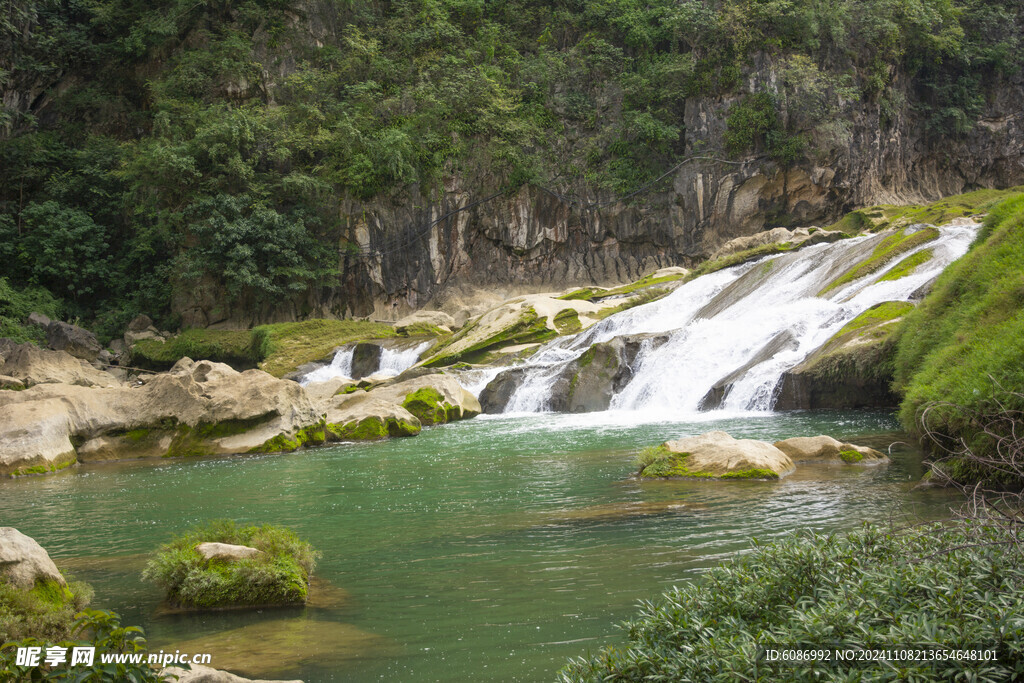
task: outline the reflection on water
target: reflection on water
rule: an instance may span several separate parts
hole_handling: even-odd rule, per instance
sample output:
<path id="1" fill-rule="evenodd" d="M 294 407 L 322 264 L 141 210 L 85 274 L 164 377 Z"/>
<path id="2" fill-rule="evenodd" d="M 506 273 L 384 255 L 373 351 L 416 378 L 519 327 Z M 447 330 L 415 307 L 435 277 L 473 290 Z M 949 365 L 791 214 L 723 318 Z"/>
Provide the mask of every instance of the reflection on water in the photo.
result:
<path id="1" fill-rule="evenodd" d="M 213 663 L 252 675 L 302 678 L 308 681 L 550 680 L 566 658 L 621 640 L 616 623 L 633 615 L 637 600 L 651 598 L 758 539 L 778 538 L 799 529 L 843 530 L 869 520 L 944 516 L 953 499 L 947 491 L 910 491 L 922 472 L 918 455 L 897 444 L 891 465 L 870 468 L 844 465 L 804 466 L 780 482 L 635 481 L 633 458 L 639 447 L 714 429 L 765 440 L 824 433 L 883 449 L 901 438 L 890 415 L 875 413 L 807 413 L 743 416 L 713 422 L 637 424 L 635 414 L 501 416 L 427 429 L 419 437 L 366 445 L 342 445 L 288 455 L 77 467 L 53 476 L 0 482 L 0 524 L 14 526 L 38 540 L 60 564 L 96 587 L 95 606 L 117 609 L 127 622 L 143 624 L 156 648 L 213 652 Z M 158 616 L 159 591 L 138 579 L 145 554 L 187 526 L 217 517 L 290 525 L 324 553 L 317 573 L 321 598 L 308 608 Z"/>

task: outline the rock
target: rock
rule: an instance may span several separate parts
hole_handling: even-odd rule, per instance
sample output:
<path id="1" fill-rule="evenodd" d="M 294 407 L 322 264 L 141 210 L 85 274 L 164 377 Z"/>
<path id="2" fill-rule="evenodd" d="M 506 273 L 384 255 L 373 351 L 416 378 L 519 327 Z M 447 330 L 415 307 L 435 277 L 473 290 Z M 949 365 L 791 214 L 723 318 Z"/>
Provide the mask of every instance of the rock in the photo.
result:
<path id="1" fill-rule="evenodd" d="M 187 358 L 179 361 L 169 373 L 148 376 L 143 385 L 89 388 L 64 384 L 41 384 L 19 392 L 0 392 L 0 475 L 53 471 L 74 462 L 76 458 L 83 461 L 172 456 L 197 456 L 247 452 L 254 449 L 293 450 L 300 445 L 294 441 L 303 429 L 320 419 L 304 389 L 295 383 L 279 379 L 257 369 L 240 373 L 223 364 L 204 361 L 196 363 Z"/>
<path id="2" fill-rule="evenodd" d="M 177 683 L 304 683 L 300 680 L 290 680 L 286 681 L 261 679 L 250 679 L 241 677 L 228 672 L 215 669 L 202 665 L 192 664 L 189 671 L 178 667 L 170 667 L 160 670 L 160 676 L 175 681 L 171 676 L 176 676 Z"/>
<path id="3" fill-rule="evenodd" d="M 77 326 L 57 321 L 52 323 L 46 328 L 47 342 L 51 350 L 64 351 L 75 357 L 90 361 L 95 361 L 102 348 L 97 339 L 91 332 Z"/>
<path id="4" fill-rule="evenodd" d="M 21 390 L 26 388 L 24 383 L 16 378 L 4 375 L 0 375 L 0 390 Z"/>
<path id="5" fill-rule="evenodd" d="M 164 343 L 165 340 L 154 327 L 149 328 L 138 332 L 130 331 L 126 331 L 123 337 L 124 344 L 129 348 L 139 341 L 144 340 L 156 340 Z"/>
<path id="6" fill-rule="evenodd" d="M 262 551 L 248 546 L 214 542 L 205 542 L 195 545 L 196 551 L 206 560 L 220 560 L 229 562 L 246 559 L 250 559 L 264 555 Z"/>
<path id="7" fill-rule="evenodd" d="M 787 454 L 767 442 L 746 439 L 738 440 L 723 431 L 713 431 L 697 436 L 666 442 L 652 453 L 639 472 L 641 477 L 689 477 L 723 479 L 737 478 L 746 479 L 777 479 L 790 473 L 796 468 Z"/>
<path id="8" fill-rule="evenodd" d="M 851 409 L 873 407 L 892 407 L 898 405 L 899 399 L 891 389 L 895 343 L 893 336 L 903 315 L 914 307 L 909 302 L 884 302 L 873 307 L 850 322 L 820 348 L 797 366 L 783 374 L 777 389 L 776 410 L 812 409 Z"/>
<path id="9" fill-rule="evenodd" d="M 154 323 L 152 319 L 144 314 L 140 314 L 133 319 L 127 326 L 127 330 L 133 332 L 141 332 L 153 327 Z"/>
<path id="10" fill-rule="evenodd" d="M 775 442 L 774 446 L 785 453 L 796 463 L 812 461 L 839 461 L 851 464 L 877 464 L 888 461 L 888 457 L 876 450 L 869 448 L 841 442 L 829 436 L 822 435 L 814 437 L 796 437 Z"/>
<path id="11" fill-rule="evenodd" d="M 503 371 L 490 381 L 480 393 L 479 400 L 483 412 L 490 414 L 502 413 L 506 408 L 515 392 L 527 375 L 527 368 L 518 367 Z"/>
<path id="12" fill-rule="evenodd" d="M 721 258 L 744 251 L 766 245 L 788 243 L 792 246 L 809 246 L 826 242 L 836 241 L 845 237 L 843 231 L 827 231 L 818 229 L 800 228 L 791 230 L 782 227 L 778 227 L 747 236 L 738 237 L 727 242 L 711 255 L 711 260 Z"/>
<path id="13" fill-rule="evenodd" d="M 420 310 L 397 320 L 394 324 L 397 330 L 401 332 L 406 328 L 416 325 L 426 325 L 451 329 L 454 329 L 458 327 L 454 317 L 442 311 Z"/>
<path id="14" fill-rule="evenodd" d="M 500 348 L 547 340 L 562 334 L 576 333 L 597 321 L 596 314 L 602 309 L 600 305 L 584 300 L 561 300 L 545 295 L 530 295 L 512 299 L 494 308 L 467 324 L 449 339 L 431 350 L 431 356 L 423 360 L 423 365 L 430 367 L 447 366 L 459 361 L 477 362 Z"/>
<path id="15" fill-rule="evenodd" d="M 62 586 L 66 585 L 65 580 L 47 553 L 35 540 L 12 527 L 0 527 L 0 573 L 8 583 L 22 590 L 31 590 L 38 581 L 55 582 Z"/>
<path id="16" fill-rule="evenodd" d="M 358 390 L 352 393 L 337 395 L 331 398 L 325 411 L 326 421 L 323 430 L 316 433 L 311 440 L 313 444 L 326 442 L 375 440 L 392 437 L 414 436 L 421 431 L 421 423 L 414 415 L 395 402 L 382 399 L 362 390 Z"/>
<path id="17" fill-rule="evenodd" d="M 7 354 L 4 362 L 0 369 L 0 373 L 21 380 L 27 387 L 38 384 L 59 383 L 86 386 L 113 387 L 121 383 L 108 373 L 96 369 L 81 359 L 72 356 L 66 352 L 41 349 L 30 343 L 26 343 L 13 347 Z"/>
<path id="18" fill-rule="evenodd" d="M 112 354 L 117 358 L 122 358 L 127 350 L 127 347 L 123 339 L 114 339 L 110 341 L 109 348 Z"/>
<path id="19" fill-rule="evenodd" d="M 463 388 L 455 377 L 448 375 L 433 374 L 375 388 L 371 393 L 375 398 L 391 401 L 397 403 L 414 415 L 423 425 L 440 424 L 462 419 L 468 419 L 481 413 L 481 406 L 477 398 Z"/>
<path id="20" fill-rule="evenodd" d="M 779 353 L 792 350 L 798 348 L 798 343 L 792 332 L 787 330 L 777 335 L 763 347 L 746 363 L 718 381 L 713 386 L 701 400 L 698 406 L 698 410 L 705 411 L 716 410 L 721 408 L 726 398 L 736 382 L 741 380 L 751 369 L 772 358 Z"/>
<path id="21" fill-rule="evenodd" d="M 9 338 L 0 338 L 0 367 L 2 367 L 6 359 L 13 350 L 20 345 Z"/>
<path id="22" fill-rule="evenodd" d="M 351 370 L 351 378 L 357 380 L 374 374 L 380 366 L 380 361 L 382 353 L 382 347 L 378 344 L 366 342 L 360 342 L 354 346 L 353 352 Z"/>
<path id="23" fill-rule="evenodd" d="M 42 313 L 32 312 L 27 316 L 26 323 L 29 325 L 43 329 L 45 331 L 52 322 L 50 318 Z"/>

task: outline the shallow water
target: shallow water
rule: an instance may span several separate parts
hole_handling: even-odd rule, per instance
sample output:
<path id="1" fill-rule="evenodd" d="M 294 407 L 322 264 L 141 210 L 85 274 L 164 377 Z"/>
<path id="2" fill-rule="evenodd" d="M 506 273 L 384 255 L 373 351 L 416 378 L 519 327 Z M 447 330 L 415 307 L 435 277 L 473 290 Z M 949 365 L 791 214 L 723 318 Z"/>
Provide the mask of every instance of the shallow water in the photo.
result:
<path id="1" fill-rule="evenodd" d="M 844 530 L 868 521 L 943 517 L 955 499 L 945 491 L 910 491 L 922 472 L 919 454 L 897 444 L 888 466 L 804 466 L 781 482 L 633 481 L 633 458 L 639 447 L 714 429 L 766 440 L 824 433 L 882 448 L 901 438 L 889 413 L 804 413 L 747 415 L 702 422 L 637 421 L 637 413 L 487 417 L 425 430 L 419 437 L 372 444 L 349 444 L 286 455 L 77 467 L 52 476 L 0 482 L 0 525 L 14 526 L 38 540 L 59 564 L 96 587 L 94 606 L 118 610 L 126 622 L 144 625 L 154 649 L 213 652 L 213 665 L 263 677 L 296 677 L 314 681 L 527 681 L 550 680 L 566 659 L 622 640 L 615 623 L 634 615 L 637 600 L 654 598 L 670 586 L 696 578 L 703 568 L 748 547 L 750 538 L 774 539 L 801 529 Z M 324 553 L 316 575 L 327 583 L 310 608 L 159 616 L 160 592 L 138 578 L 148 552 L 188 525 L 222 517 L 291 526 Z"/>

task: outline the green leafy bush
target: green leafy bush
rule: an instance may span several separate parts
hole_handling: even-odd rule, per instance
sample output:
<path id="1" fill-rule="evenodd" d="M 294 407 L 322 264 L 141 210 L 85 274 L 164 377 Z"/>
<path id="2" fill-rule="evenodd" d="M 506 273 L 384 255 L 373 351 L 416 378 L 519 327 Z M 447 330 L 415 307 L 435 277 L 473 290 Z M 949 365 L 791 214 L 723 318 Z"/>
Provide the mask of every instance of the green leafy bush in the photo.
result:
<path id="1" fill-rule="evenodd" d="M 17 342 L 33 341 L 39 343 L 45 341 L 45 332 L 39 328 L 25 324 L 26 317 L 32 312 L 37 312 L 54 319 L 59 319 L 63 309 L 62 302 L 42 287 L 33 286 L 17 289 L 10 284 L 7 278 L 0 276 L 0 337 L 11 338 Z"/>
<path id="2" fill-rule="evenodd" d="M 1024 672 L 1024 557 L 1014 533 L 973 522 L 944 526 L 935 523 L 897 532 L 869 526 L 847 535 L 817 535 L 808 533 L 770 545 L 755 545 L 752 552 L 707 571 L 699 581 L 669 591 L 658 602 L 643 602 L 638 617 L 626 624 L 628 642 L 624 648 L 609 648 L 573 661 L 559 673 L 561 681 L 682 681 L 1017 680 Z M 905 646 L 996 649 L 996 661 L 867 662 L 850 668 L 836 663 L 769 662 L 758 656 L 761 648 L 775 646 L 880 648 Z"/>
<path id="3" fill-rule="evenodd" d="M 64 665 L 49 666 L 43 661 L 35 667 L 18 666 L 16 655 L 18 647 L 38 647 L 45 648 L 55 643 L 55 639 L 50 637 L 27 637 L 17 641 L 3 643 L 0 647 L 0 681 L 57 681 L 69 683 L 105 683 L 111 681 L 130 681 L 134 683 L 165 683 L 169 679 L 161 675 L 159 669 L 146 663 L 102 663 L 101 654 L 144 654 L 147 649 L 143 629 L 133 626 L 123 627 L 117 614 L 107 611 L 87 609 L 76 615 L 70 630 L 73 640 L 62 639 L 57 644 L 62 648 L 95 647 L 95 655 L 92 665 L 78 664 L 72 667 L 68 661 Z M 175 664 L 186 671 L 191 668 L 189 664 Z"/>
<path id="4" fill-rule="evenodd" d="M 301 604 L 307 600 L 309 579 L 319 555 L 308 543 L 299 539 L 295 533 L 285 528 L 269 525 L 239 527 L 231 520 L 217 520 L 191 529 L 160 548 L 144 569 L 143 578 L 155 583 L 165 590 L 168 602 L 176 606 L 198 608 Z M 253 547 L 262 552 L 257 557 L 232 561 L 206 560 L 194 548 L 205 541 Z"/>

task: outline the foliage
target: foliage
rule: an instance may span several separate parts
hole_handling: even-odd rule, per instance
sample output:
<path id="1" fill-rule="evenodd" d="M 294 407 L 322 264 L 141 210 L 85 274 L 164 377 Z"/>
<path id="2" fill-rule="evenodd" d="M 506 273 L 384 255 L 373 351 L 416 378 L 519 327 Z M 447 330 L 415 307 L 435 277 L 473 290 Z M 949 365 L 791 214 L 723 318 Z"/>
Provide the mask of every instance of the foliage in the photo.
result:
<path id="1" fill-rule="evenodd" d="M 33 312 L 37 312 L 53 319 L 60 319 L 62 308 L 61 302 L 45 289 L 37 286 L 29 286 L 19 290 L 12 286 L 6 277 L 0 277 L 0 337 L 10 338 L 17 342 L 32 341 L 38 343 L 45 341 L 45 333 L 40 328 L 25 324 L 28 315 Z"/>
<path id="2" fill-rule="evenodd" d="M 74 640 L 64 640 L 59 643 L 60 648 L 94 647 L 96 652 L 92 665 L 78 664 L 73 667 L 67 664 L 50 667 L 43 663 L 30 669 L 16 664 L 17 647 L 41 647 L 45 649 L 54 640 L 49 638 L 42 640 L 30 636 L 19 641 L 4 643 L 0 651 L 0 676 L 3 680 L 54 681 L 81 683 L 104 683 L 110 681 L 131 681 L 135 683 L 163 683 L 167 679 L 159 673 L 159 669 L 146 663 L 102 663 L 100 654 L 127 654 L 146 653 L 146 640 L 142 629 L 134 626 L 124 627 L 120 625 L 120 618 L 114 612 L 86 609 L 77 615 L 71 629 Z M 191 668 L 188 664 L 175 664 L 179 668 L 187 670 Z"/>
<path id="3" fill-rule="evenodd" d="M 190 329 L 165 341 L 151 340 L 140 340 L 132 347 L 130 365 L 151 369 L 167 370 L 180 359 L 186 357 L 196 360 L 205 359 L 228 364 L 237 369 L 253 368 L 265 357 L 258 355 L 260 350 L 254 342 L 252 333 L 248 331 Z"/>
<path id="4" fill-rule="evenodd" d="M 288 304 L 301 311 L 307 294 L 318 287 L 357 282 L 366 265 L 355 231 L 366 219 L 366 203 L 401 198 L 432 203 L 452 177 L 482 178 L 482 193 L 577 177 L 595 198 L 641 188 L 678 162 L 688 147 L 714 150 L 724 146 L 717 132 L 705 140 L 685 129 L 686 100 L 699 96 L 734 97 L 724 143 L 732 152 L 763 151 L 782 165 L 844 146 L 849 134 L 843 123 L 854 102 L 888 121 L 916 116 L 935 137 L 963 134 L 975 123 L 987 92 L 1021 73 L 1022 7 L 1013 0 L 730 0 L 718 3 L 689 0 L 578 2 L 423 0 L 395 3 L 271 0 L 238 0 L 229 4 L 128 0 L 18 0 L 0 17 L 0 50 L 9 57 L 0 73 L 6 108 L 0 108 L 0 254 L 12 287 L 44 286 L 108 338 L 141 311 L 168 329 L 177 326 L 171 312 L 199 292 L 249 314 Z M 400 220 L 373 249 L 401 248 L 408 226 Z M 774 77 L 750 79 L 767 63 Z"/>
<path id="5" fill-rule="evenodd" d="M 76 613 L 88 606 L 93 594 L 92 589 L 83 582 L 69 582 L 67 586 L 62 586 L 51 580 L 40 579 L 32 589 L 27 591 L 15 587 L 0 579 L 0 642 L 25 638 L 30 636 L 53 641 L 65 639 L 71 635 Z"/>
<path id="6" fill-rule="evenodd" d="M 307 597 L 309 580 L 319 553 L 289 529 L 271 525 L 239 527 L 232 520 L 216 520 L 188 530 L 160 548 L 144 569 L 143 578 L 157 584 L 166 591 L 168 602 L 185 607 L 206 608 L 304 603 Z M 249 546 L 262 552 L 256 557 L 231 561 L 205 560 L 194 547 L 204 541 Z"/>
<path id="7" fill-rule="evenodd" d="M 711 681 L 984 680 L 1014 680 L 1024 673 L 1022 597 L 1024 566 L 1016 537 L 992 525 L 962 523 L 948 526 L 933 524 L 898 531 L 868 526 L 847 535 L 802 534 L 777 543 L 755 546 L 753 551 L 707 571 L 699 581 L 669 591 L 657 602 L 642 602 L 639 616 L 626 624 L 627 646 L 607 649 L 573 661 L 560 672 L 561 681 Z M 869 661 L 851 666 L 833 662 L 770 662 L 758 655 L 764 647 L 824 647 L 887 648 L 896 644 L 933 648 L 994 648 L 997 660 L 983 663 L 951 659 L 916 662 Z"/>
<path id="8" fill-rule="evenodd" d="M 896 386 L 904 395 L 899 416 L 907 429 L 920 434 L 920 413 L 936 401 L 943 402 L 929 411 L 927 430 L 966 442 L 981 455 L 989 455 L 992 447 L 984 438 L 975 444 L 979 431 L 971 416 L 974 411 L 984 415 L 996 409 L 991 403 L 1005 389 L 1024 386 L 1024 287 L 1021 280 L 1024 261 L 1024 194 L 1015 195 L 998 204 L 985 219 L 982 234 L 969 253 L 944 271 L 922 303 L 906 317 L 900 332 L 896 360 Z M 1011 397 L 1008 409 L 1024 409 L 1024 405 Z"/>

